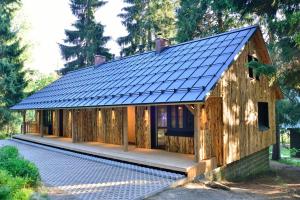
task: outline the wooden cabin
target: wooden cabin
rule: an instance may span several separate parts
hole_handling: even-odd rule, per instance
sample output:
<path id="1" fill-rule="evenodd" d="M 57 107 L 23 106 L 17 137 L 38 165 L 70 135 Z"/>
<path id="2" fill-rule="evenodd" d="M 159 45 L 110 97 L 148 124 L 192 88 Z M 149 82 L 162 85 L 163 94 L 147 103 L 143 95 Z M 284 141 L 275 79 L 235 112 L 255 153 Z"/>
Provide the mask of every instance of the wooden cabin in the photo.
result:
<path id="1" fill-rule="evenodd" d="M 255 77 L 252 70 L 247 67 L 247 63 L 254 59 L 266 64 L 272 64 L 259 26 L 251 26 L 224 33 L 171 46 L 167 46 L 167 42 L 161 38 L 156 41 L 157 46 L 156 50 L 107 62 L 101 57 L 96 57 L 96 65 L 71 72 L 17 104 L 12 109 L 21 111 L 36 110 L 36 124 L 26 129 L 42 136 L 52 135 L 71 138 L 73 143 L 96 142 L 120 145 L 127 151 L 129 145 L 146 149 L 159 149 L 170 152 L 193 155 L 195 163 L 214 158 L 217 166 L 225 166 L 264 149 L 275 143 L 275 102 L 280 96 L 278 88 L 270 87 L 268 78 L 264 76 Z"/>

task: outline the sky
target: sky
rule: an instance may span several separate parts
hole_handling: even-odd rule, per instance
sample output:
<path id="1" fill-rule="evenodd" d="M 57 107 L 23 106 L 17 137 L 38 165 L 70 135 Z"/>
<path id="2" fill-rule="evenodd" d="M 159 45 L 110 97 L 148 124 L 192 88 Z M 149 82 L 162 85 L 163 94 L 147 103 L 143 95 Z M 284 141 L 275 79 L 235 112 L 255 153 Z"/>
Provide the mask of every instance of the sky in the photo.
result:
<path id="1" fill-rule="evenodd" d="M 72 24 L 76 19 L 71 12 L 69 4 L 69 0 L 22 0 L 23 6 L 20 13 L 17 17 L 17 23 L 24 25 L 23 38 L 26 43 L 29 43 L 29 53 L 30 57 L 26 65 L 27 68 L 38 70 L 43 73 L 50 73 L 62 67 L 65 61 L 62 59 L 58 45 L 58 43 L 62 43 L 65 37 L 64 30 L 72 27 Z M 104 35 L 113 37 L 111 38 L 113 39 L 106 44 L 112 54 L 119 55 L 120 48 L 116 41 L 118 37 L 126 35 L 126 29 L 121 23 L 121 19 L 117 17 L 124 5 L 123 0 L 109 0 L 108 3 L 101 8 L 96 13 L 96 21 L 100 21 L 105 27 Z"/>

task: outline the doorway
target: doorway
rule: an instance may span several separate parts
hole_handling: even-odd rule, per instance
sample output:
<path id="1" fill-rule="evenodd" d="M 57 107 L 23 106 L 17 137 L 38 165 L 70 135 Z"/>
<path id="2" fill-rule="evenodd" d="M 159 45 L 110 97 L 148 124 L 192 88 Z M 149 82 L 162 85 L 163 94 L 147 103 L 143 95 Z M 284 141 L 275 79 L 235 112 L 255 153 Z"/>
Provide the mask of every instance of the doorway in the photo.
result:
<path id="1" fill-rule="evenodd" d="M 165 149 L 165 134 L 167 130 L 167 106 L 160 106 L 154 107 L 155 106 L 151 107 L 151 144 L 152 148 L 157 149 Z"/>
<path id="2" fill-rule="evenodd" d="M 128 142 L 130 145 L 134 145 L 136 144 L 136 140 L 135 123 L 135 107 L 133 106 L 129 106 L 128 109 L 127 117 L 128 121 Z"/>

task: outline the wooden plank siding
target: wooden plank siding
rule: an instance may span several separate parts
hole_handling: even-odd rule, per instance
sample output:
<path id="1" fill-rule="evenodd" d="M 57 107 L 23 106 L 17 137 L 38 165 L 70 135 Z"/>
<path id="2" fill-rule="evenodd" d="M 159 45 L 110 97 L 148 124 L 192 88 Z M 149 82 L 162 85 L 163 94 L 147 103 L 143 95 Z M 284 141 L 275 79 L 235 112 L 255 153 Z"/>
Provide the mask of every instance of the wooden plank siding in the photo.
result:
<path id="1" fill-rule="evenodd" d="M 56 136 L 59 136 L 59 110 L 56 110 L 52 111 L 52 128 L 53 132 L 52 134 Z"/>
<path id="2" fill-rule="evenodd" d="M 268 78 L 260 76 L 260 80 L 250 79 L 246 65 L 248 61 L 248 55 L 256 55 L 258 59 L 266 63 L 267 61 L 265 55 L 261 55 L 263 52 L 259 46 L 260 43 L 255 42 L 260 35 L 255 35 L 247 44 L 230 68 L 225 72 L 213 91 L 210 96 L 218 97 L 222 97 L 223 121 L 223 150 L 224 164 L 227 164 L 242 158 L 274 144 L 275 140 L 275 90 L 269 86 Z M 259 131 L 258 126 L 257 112 L 258 110 L 258 102 L 268 102 L 269 118 L 270 127 L 266 132 Z M 260 48 L 260 52 L 256 50 Z M 214 141 L 218 143 L 220 141 Z"/>
<path id="3" fill-rule="evenodd" d="M 136 107 L 136 126 L 135 131 L 136 129 L 136 146 L 139 148 L 144 148 L 151 149 L 151 129 L 150 124 L 151 126 L 150 115 L 150 107 L 144 106 L 138 106 L 140 107 Z"/>
<path id="4" fill-rule="evenodd" d="M 165 150 L 171 152 L 175 152 L 187 154 L 194 154 L 194 138 L 192 137 L 188 137 L 170 136 L 165 136 Z"/>
<path id="5" fill-rule="evenodd" d="M 71 138 L 72 136 L 72 114 L 71 110 L 63 110 L 63 137 L 66 137 Z"/>

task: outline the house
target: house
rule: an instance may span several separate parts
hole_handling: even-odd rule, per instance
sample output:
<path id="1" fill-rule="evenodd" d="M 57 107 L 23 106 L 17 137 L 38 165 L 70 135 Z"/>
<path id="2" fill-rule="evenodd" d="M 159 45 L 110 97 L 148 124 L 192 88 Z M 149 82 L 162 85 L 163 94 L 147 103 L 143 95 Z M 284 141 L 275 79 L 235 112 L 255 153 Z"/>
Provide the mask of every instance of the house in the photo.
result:
<path id="1" fill-rule="evenodd" d="M 285 123 L 282 127 L 280 127 L 288 130 L 290 134 L 289 133 L 290 139 L 290 149 L 295 149 L 299 150 L 297 152 L 293 152 L 294 154 L 291 153 L 291 156 L 295 157 L 300 158 L 300 126 L 300 122 L 294 125 L 286 124 Z"/>
<path id="2" fill-rule="evenodd" d="M 122 146 L 123 150 L 129 154 L 128 145 L 145 149 L 159 149 L 163 152 L 192 155 L 195 163 L 199 163 L 206 160 L 211 160 L 211 170 L 219 166 L 230 166 L 234 163 L 245 163 L 240 160 L 249 159 L 264 152 L 268 152 L 268 147 L 275 143 L 275 101 L 281 97 L 278 88 L 269 86 L 268 78 L 264 76 L 255 77 L 250 69 L 246 66 L 248 62 L 254 59 L 266 64 L 272 64 L 260 28 L 256 26 L 249 26 L 209 37 L 199 39 L 171 46 L 167 46 L 167 41 L 163 39 L 156 39 L 156 50 L 135 55 L 107 62 L 100 56 L 95 57 L 95 65 L 68 73 L 56 81 L 25 99 L 10 109 L 22 111 L 31 110 L 36 110 L 36 125 L 29 130 L 24 125 L 24 132 L 36 133 L 42 136 L 53 135 L 58 137 L 71 138 L 73 143 L 96 142 Z M 256 159 L 258 162 L 251 162 L 254 167 L 263 159 Z M 264 161 L 268 160 L 268 155 L 264 154 Z M 194 176 L 204 171 L 198 170 Z"/>

